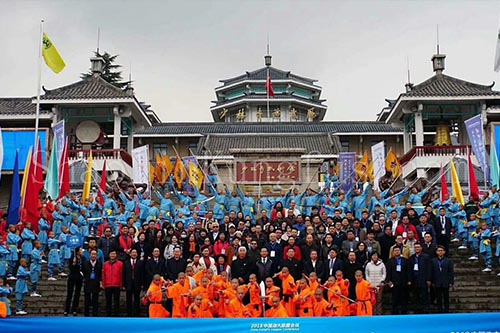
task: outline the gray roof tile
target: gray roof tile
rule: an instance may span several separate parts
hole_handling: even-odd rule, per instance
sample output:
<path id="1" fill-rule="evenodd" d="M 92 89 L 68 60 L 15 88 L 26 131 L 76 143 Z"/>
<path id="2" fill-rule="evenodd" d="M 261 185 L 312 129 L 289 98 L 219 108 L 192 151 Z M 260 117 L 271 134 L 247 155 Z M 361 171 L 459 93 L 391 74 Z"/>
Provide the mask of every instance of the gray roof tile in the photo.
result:
<path id="1" fill-rule="evenodd" d="M 448 97 L 471 96 L 500 96 L 500 92 L 492 90 L 494 84 L 487 86 L 466 81 L 442 74 L 437 74 L 425 81 L 413 87 L 411 91 L 401 94 L 402 97 Z"/>
<path id="2" fill-rule="evenodd" d="M 36 105 L 31 98 L 27 98 L 24 97 L 20 98 L 0 98 L 0 115 L 35 115 L 36 111 Z M 39 113 L 44 114 L 49 113 L 50 111 L 41 109 Z"/>
<path id="3" fill-rule="evenodd" d="M 69 85 L 58 88 L 52 90 L 48 90 L 44 88 L 45 94 L 41 96 L 41 100 L 70 99 L 120 99 L 131 98 L 124 91 L 116 87 L 99 77 L 91 77 Z"/>
<path id="4" fill-rule="evenodd" d="M 314 85 L 317 80 L 307 78 L 293 74 L 289 71 L 284 71 L 271 66 L 269 69 L 269 73 L 272 80 L 285 80 L 289 79 L 299 81 L 310 85 Z M 232 84 L 244 80 L 267 80 L 267 67 L 262 68 L 258 69 L 251 72 L 247 72 L 243 74 L 236 77 L 223 80 L 219 80 L 226 85 Z"/>

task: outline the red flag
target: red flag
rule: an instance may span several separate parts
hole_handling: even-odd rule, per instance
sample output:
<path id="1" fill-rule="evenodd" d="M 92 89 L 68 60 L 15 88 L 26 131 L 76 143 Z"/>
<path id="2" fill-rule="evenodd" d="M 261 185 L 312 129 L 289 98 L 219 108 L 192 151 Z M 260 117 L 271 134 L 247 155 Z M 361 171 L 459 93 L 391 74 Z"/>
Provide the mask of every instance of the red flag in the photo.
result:
<path id="1" fill-rule="evenodd" d="M 445 175 L 442 164 L 441 166 L 441 201 L 443 202 L 448 199 L 447 198 L 449 194 L 448 188 L 447 187 L 447 183 Z"/>
<path id="2" fill-rule="evenodd" d="M 99 186 L 100 191 L 98 191 L 98 197 L 101 205 L 104 205 L 104 198 L 102 193 L 106 193 L 107 187 L 107 182 L 106 165 L 106 161 L 104 161 L 103 168 L 102 172 L 101 179 Z"/>
<path id="3" fill-rule="evenodd" d="M 480 197 L 479 196 L 479 189 L 474 171 L 473 165 L 471 161 L 471 157 L 469 153 L 468 160 L 469 182 L 470 188 L 470 196 L 475 198 L 477 201 Z"/>
<path id="4" fill-rule="evenodd" d="M 274 95 L 274 91 L 270 76 L 268 76 L 266 82 L 266 91 L 267 95 L 273 97 Z"/>
<path id="5" fill-rule="evenodd" d="M 69 159 L 68 144 L 68 140 L 66 139 L 65 145 L 63 151 L 59 167 L 59 173 L 60 177 L 59 182 L 60 189 L 59 194 L 59 199 L 64 197 L 70 190 L 69 167 Z"/>
<path id="6" fill-rule="evenodd" d="M 40 191 L 44 188 L 43 172 L 41 148 L 40 140 L 38 138 L 37 149 L 33 153 L 29 170 L 26 192 L 26 198 L 24 204 L 24 222 L 30 222 L 35 233 L 38 233 L 38 222 L 40 218 L 40 210 L 41 206 L 40 199 Z"/>

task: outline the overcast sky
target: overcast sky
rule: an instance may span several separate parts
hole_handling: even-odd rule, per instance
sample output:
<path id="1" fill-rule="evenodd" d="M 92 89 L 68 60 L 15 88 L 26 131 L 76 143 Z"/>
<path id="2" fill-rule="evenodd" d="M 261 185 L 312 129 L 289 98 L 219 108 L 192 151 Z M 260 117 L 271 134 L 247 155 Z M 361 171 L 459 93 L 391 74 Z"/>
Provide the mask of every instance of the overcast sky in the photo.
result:
<path id="1" fill-rule="evenodd" d="M 439 24 L 441 52 L 447 54 L 445 74 L 483 84 L 500 81 L 499 75 L 493 71 L 496 42 L 500 23 L 500 1 L 410 1 L 192 1 L 14 1 L 0 0 L 0 25 L 2 48 L 0 55 L 0 97 L 36 95 L 37 52 L 40 18 L 45 20 L 45 30 L 68 65 L 58 76 L 44 66 L 42 84 L 50 89 L 75 82 L 89 68 L 89 59 L 97 45 L 97 27 L 101 30 L 100 50 L 119 55 L 118 62 L 124 66 L 124 74 L 128 76 L 131 63 L 135 90 L 138 99 L 150 103 L 163 121 L 212 121 L 209 109 L 215 97 L 214 88 L 219 85 L 218 80 L 232 77 L 262 67 L 268 32 L 270 36 L 273 66 L 300 75 L 317 79 L 328 105 L 326 120 L 373 120 L 385 104 L 384 98 L 395 98 L 404 90 L 407 74 L 407 57 L 409 58 L 412 83 L 418 83 L 433 75 L 430 58 L 436 49 L 436 25 Z"/>

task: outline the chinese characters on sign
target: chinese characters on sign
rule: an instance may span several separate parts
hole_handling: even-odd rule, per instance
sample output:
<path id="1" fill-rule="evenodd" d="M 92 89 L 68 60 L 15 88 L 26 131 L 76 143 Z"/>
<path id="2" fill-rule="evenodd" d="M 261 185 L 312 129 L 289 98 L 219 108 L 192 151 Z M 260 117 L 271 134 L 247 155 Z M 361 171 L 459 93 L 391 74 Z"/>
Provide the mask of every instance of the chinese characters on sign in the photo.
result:
<path id="1" fill-rule="evenodd" d="M 300 161 L 270 161 L 268 162 L 236 162 L 236 182 L 255 183 L 291 182 L 300 182 Z"/>

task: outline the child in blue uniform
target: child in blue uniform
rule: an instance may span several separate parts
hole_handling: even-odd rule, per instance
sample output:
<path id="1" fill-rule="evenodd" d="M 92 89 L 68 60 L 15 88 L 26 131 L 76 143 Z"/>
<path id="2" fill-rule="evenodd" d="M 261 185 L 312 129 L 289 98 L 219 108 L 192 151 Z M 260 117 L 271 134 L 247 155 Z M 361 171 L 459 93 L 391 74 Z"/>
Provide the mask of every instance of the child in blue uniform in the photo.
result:
<path id="1" fill-rule="evenodd" d="M 70 257 L 71 257 L 71 249 L 66 245 L 67 243 L 67 237 L 72 236 L 69 234 L 69 230 L 67 226 L 63 226 L 61 230 L 61 233 L 58 238 L 61 244 L 59 253 L 60 255 L 59 275 L 62 276 L 67 276 L 67 273 L 64 272 L 65 267 L 66 267 Z"/>
<path id="2" fill-rule="evenodd" d="M 7 316 L 11 316 L 10 300 L 8 298 L 12 292 L 13 290 L 14 289 L 7 284 L 5 286 L 4 283 L 3 279 L 0 279 L 0 302 L 1 302 L 5 303 L 7 311 Z"/>
<path id="3" fill-rule="evenodd" d="M 41 251 L 42 245 L 40 241 L 36 240 L 34 243 L 34 247 L 31 253 L 30 277 L 32 287 L 32 291 L 30 295 L 32 297 L 42 297 L 37 291 L 37 286 L 40 279 L 42 264 L 42 253 Z"/>
<path id="4" fill-rule="evenodd" d="M 47 280 L 52 281 L 58 280 L 54 277 L 54 273 L 55 269 L 59 267 L 61 263 L 59 252 L 59 246 L 61 242 L 57 239 L 55 238 L 55 234 L 53 231 L 49 232 L 48 245 L 49 250 L 48 259 L 48 272 L 49 276 Z"/>
<path id="5" fill-rule="evenodd" d="M 2 245 L 4 244 L 3 236 L 0 235 L 0 281 L 4 280 L 7 274 L 7 257 L 10 253 L 10 252 L 6 245 Z"/>
<path id="6" fill-rule="evenodd" d="M 27 261 L 25 258 L 20 258 L 20 265 L 17 272 L 17 279 L 15 288 L 16 308 L 16 315 L 25 315 L 28 313 L 24 309 L 24 295 L 28 294 L 28 290 L 27 279 L 29 279 L 30 274 Z"/>
<path id="7" fill-rule="evenodd" d="M 486 222 L 481 223 L 481 228 L 479 232 L 478 237 L 480 240 L 480 253 L 484 258 L 486 266 L 487 267 L 481 271 L 486 272 L 491 272 L 492 262 L 492 252 L 490 242 L 491 244 L 491 232 Z"/>
<path id="8" fill-rule="evenodd" d="M 9 225 L 9 232 L 7 236 L 7 246 L 9 250 L 9 253 L 6 258 L 8 265 L 7 280 L 16 280 L 14 274 L 17 263 L 19 259 L 18 252 L 18 246 L 22 239 L 18 234 L 19 233 L 16 229 L 15 225 Z"/>
<path id="9" fill-rule="evenodd" d="M 25 226 L 25 227 L 22 233 L 21 232 L 21 237 L 23 241 L 21 248 L 22 248 L 22 252 L 21 253 L 22 257 L 26 259 L 28 263 L 31 261 L 31 254 L 33 249 L 33 245 L 32 243 L 36 238 L 35 234 L 34 233 L 31 229 L 31 223 L 27 222 L 26 221 Z"/>

